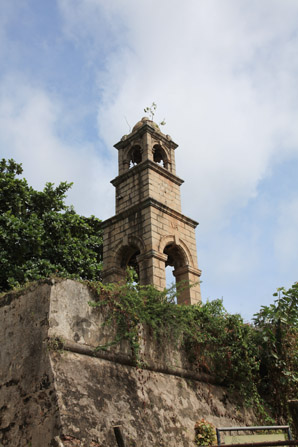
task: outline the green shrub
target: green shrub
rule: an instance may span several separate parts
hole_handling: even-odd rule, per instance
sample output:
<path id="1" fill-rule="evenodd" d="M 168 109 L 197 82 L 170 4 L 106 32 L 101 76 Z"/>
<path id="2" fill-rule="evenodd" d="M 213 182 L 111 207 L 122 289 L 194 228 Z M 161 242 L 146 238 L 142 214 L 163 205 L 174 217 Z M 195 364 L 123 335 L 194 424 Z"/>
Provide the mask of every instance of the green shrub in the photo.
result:
<path id="1" fill-rule="evenodd" d="M 196 422 L 195 427 L 195 442 L 197 446 L 207 446 L 212 445 L 216 443 L 216 433 L 215 428 L 213 424 L 208 422 L 204 419 L 203 418 Z"/>

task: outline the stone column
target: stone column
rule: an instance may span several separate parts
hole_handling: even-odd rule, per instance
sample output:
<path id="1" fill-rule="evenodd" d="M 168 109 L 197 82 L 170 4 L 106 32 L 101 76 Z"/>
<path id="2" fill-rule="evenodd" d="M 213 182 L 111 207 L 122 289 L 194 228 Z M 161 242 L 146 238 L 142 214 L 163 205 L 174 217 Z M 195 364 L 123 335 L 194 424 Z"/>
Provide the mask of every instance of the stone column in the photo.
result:
<path id="1" fill-rule="evenodd" d="M 188 304 L 186 305 L 194 304 L 198 304 L 201 300 L 199 280 L 201 273 L 200 269 L 193 268 L 188 265 L 181 267 L 177 268 L 172 272 L 176 279 L 177 290 L 178 294 L 178 304 Z"/>
<path id="2" fill-rule="evenodd" d="M 163 290 L 166 286 L 165 267 L 165 263 L 167 260 L 168 256 L 160 253 L 154 250 L 150 250 L 142 255 L 137 256 L 137 261 L 139 266 L 140 278 L 140 284 L 145 285 L 152 284 L 155 288 L 159 290 Z"/>
<path id="3" fill-rule="evenodd" d="M 142 140 L 142 161 L 147 160 L 153 160 L 152 146 L 152 142 L 151 135 L 149 132 L 145 132 L 143 135 Z"/>
<path id="4" fill-rule="evenodd" d="M 106 283 L 125 283 L 126 281 L 126 272 L 124 269 L 115 266 L 108 269 L 103 270 L 102 274 L 103 282 Z"/>

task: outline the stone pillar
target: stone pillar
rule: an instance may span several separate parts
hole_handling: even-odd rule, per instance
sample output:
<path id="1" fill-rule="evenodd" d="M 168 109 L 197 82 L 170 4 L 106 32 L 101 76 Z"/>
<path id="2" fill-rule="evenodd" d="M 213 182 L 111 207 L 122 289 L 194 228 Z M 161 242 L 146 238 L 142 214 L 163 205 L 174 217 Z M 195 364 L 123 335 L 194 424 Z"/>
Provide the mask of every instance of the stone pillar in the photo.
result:
<path id="1" fill-rule="evenodd" d="M 200 286 L 200 280 L 201 270 L 193 268 L 187 265 L 182 267 L 176 268 L 173 272 L 174 277 L 175 275 L 178 294 L 178 304 L 197 304 L 201 301 Z"/>
<path id="2" fill-rule="evenodd" d="M 145 133 L 144 133 L 142 138 L 143 142 L 142 152 L 143 160 L 141 161 L 148 160 L 153 160 L 153 154 L 151 149 L 152 143 L 151 134 L 147 132 Z"/>
<path id="3" fill-rule="evenodd" d="M 124 283 L 126 280 L 126 272 L 124 269 L 115 266 L 108 269 L 105 269 L 102 273 L 103 282 L 106 283 Z"/>
<path id="4" fill-rule="evenodd" d="M 166 285 L 165 268 L 165 263 L 167 260 L 168 256 L 164 254 L 158 252 L 154 250 L 151 250 L 141 255 L 137 256 L 137 261 L 139 265 L 140 278 L 140 284 L 148 285 L 151 284 L 157 289 L 161 291 L 165 289 Z"/>

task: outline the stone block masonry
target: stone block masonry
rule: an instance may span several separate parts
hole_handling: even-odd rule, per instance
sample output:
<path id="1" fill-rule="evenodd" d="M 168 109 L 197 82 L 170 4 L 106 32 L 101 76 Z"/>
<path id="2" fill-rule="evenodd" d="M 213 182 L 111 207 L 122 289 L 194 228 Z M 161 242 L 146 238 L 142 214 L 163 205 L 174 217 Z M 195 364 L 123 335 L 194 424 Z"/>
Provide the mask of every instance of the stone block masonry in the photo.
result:
<path id="1" fill-rule="evenodd" d="M 147 334 L 142 349 L 142 357 L 146 365 L 145 369 L 135 368 L 129 346 L 125 343 L 105 351 L 95 350 L 97 346 L 111 342 L 111 330 L 106 327 L 102 328 L 103 317 L 99 311 L 89 306 L 88 302 L 94 299 L 86 285 L 70 280 L 51 280 L 38 283 L 21 292 L 8 294 L 0 299 L 0 332 L 1 342 L 0 367 L 0 447 L 117 447 L 113 426 L 120 424 L 127 446 L 158 447 L 165 444 L 174 447 L 193 447 L 195 421 L 203 417 L 218 426 L 251 425 L 255 423 L 253 415 L 228 393 L 226 389 L 215 384 L 210 377 L 199 374 L 189 365 L 181 352 L 164 339 L 159 344 Z"/>
<path id="2" fill-rule="evenodd" d="M 180 185 L 184 182 L 176 175 L 175 156 L 174 152 L 177 146 L 168 135 L 162 134 L 158 126 L 147 118 L 143 118 L 140 122 L 135 125 L 130 135 L 124 137 L 115 146 L 118 151 L 119 174 L 112 182 L 116 189 L 116 215 L 102 223 L 102 227 L 104 231 L 103 246 L 103 276 L 104 282 L 118 282 L 126 280 L 126 268 L 129 266 L 134 268 L 138 274 L 140 284 L 146 285 L 151 284 L 160 290 L 166 288 L 166 279 L 165 268 L 169 265 L 175 268 L 173 272 L 177 284 L 179 304 L 196 304 L 201 300 L 200 289 L 200 278 L 201 272 L 198 268 L 195 235 L 196 222 L 188 218 L 181 213 Z"/>

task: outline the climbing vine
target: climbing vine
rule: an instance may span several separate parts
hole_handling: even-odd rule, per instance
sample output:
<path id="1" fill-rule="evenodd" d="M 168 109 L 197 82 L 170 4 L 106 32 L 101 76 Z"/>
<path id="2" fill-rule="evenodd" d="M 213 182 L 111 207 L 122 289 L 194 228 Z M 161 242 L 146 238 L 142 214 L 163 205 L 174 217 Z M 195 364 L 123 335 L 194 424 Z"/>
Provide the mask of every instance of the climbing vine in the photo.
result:
<path id="1" fill-rule="evenodd" d="M 281 421 L 283 417 L 289 420 L 289 416 L 286 403 L 288 398 L 297 398 L 297 367 L 298 363 L 297 354 L 297 308 L 298 286 L 294 285 L 290 291 L 280 290 L 278 302 L 268 308 L 264 307 L 255 317 L 255 324 L 245 323 L 240 315 L 229 314 L 224 308 L 221 300 L 216 300 L 202 304 L 190 306 L 175 304 L 176 292 L 175 288 L 161 292 L 150 286 L 142 286 L 134 282 L 133 272 L 130 272 L 127 284 L 114 284 L 104 285 L 99 282 L 87 283 L 98 298 L 89 305 L 101 309 L 105 319 L 103 324 L 114 328 L 115 335 L 108 345 L 98 347 L 104 350 L 125 340 L 129 342 L 132 357 L 138 366 L 142 366 L 142 357 L 140 351 L 144 329 L 155 339 L 161 341 L 166 340 L 183 349 L 188 359 L 197 372 L 205 372 L 216 378 L 217 382 L 236 390 L 240 394 L 247 405 L 252 405 L 266 424 L 272 422 L 265 409 L 274 405 L 274 395 L 278 397 L 278 402 L 275 406 L 275 418 Z M 280 396 L 284 393 L 281 401 Z"/>
<path id="2" fill-rule="evenodd" d="M 172 289 L 161 292 L 150 286 L 141 286 L 129 280 L 127 284 L 104 284 L 92 282 L 88 284 L 100 299 L 89 304 L 95 307 L 101 308 L 106 316 L 104 324 L 115 328 L 115 336 L 108 346 L 117 344 L 122 340 L 128 340 L 131 348 L 132 355 L 137 363 L 141 361 L 140 354 L 141 328 L 145 326 L 153 337 L 158 340 L 167 339 L 184 349 L 189 361 L 195 366 L 197 371 L 214 375 L 221 383 L 239 388 L 246 384 L 247 395 L 251 395 L 251 384 L 259 366 L 257 358 L 257 348 L 253 342 L 254 331 L 249 324 L 244 324 L 241 316 L 228 314 L 224 308 L 221 300 L 217 300 L 203 304 L 191 306 L 175 304 L 176 290 Z M 108 344 L 100 347 L 107 348 Z"/>

